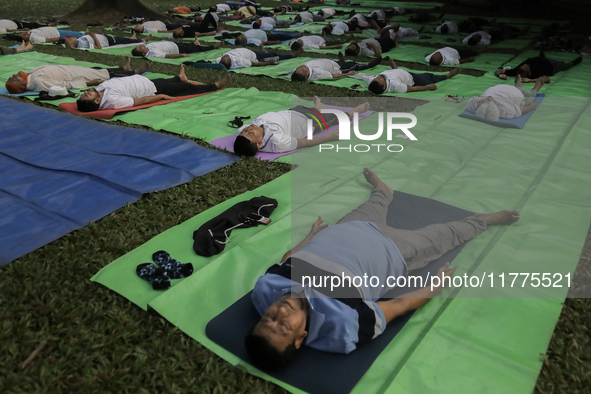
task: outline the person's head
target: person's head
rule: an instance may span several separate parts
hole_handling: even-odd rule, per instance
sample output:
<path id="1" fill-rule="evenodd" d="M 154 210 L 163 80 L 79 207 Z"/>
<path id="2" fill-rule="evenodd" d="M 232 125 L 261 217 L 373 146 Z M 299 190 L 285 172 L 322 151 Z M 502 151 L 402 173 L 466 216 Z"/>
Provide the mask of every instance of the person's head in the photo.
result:
<path id="1" fill-rule="evenodd" d="M 294 22 L 298 23 L 302 21 L 301 15 L 299 14 L 297 15 L 293 18 L 293 22 Z"/>
<path id="2" fill-rule="evenodd" d="M 436 51 L 436 52 L 432 54 L 430 60 L 429 59 L 429 64 L 432 66 L 438 66 L 442 63 L 443 59 L 443 58 L 442 54 L 438 51 Z"/>
<path id="3" fill-rule="evenodd" d="M 256 20 L 256 21 L 252 23 L 252 28 L 255 29 L 260 29 L 261 25 L 261 24 L 260 20 Z"/>
<path id="4" fill-rule="evenodd" d="M 296 51 L 302 48 L 302 41 L 298 39 L 298 40 L 293 41 L 291 44 L 291 49 L 292 51 Z"/>
<path id="5" fill-rule="evenodd" d="M 385 15 L 387 19 L 388 18 L 392 17 L 396 15 L 396 10 L 393 8 L 390 9 L 385 11 Z"/>
<path id="6" fill-rule="evenodd" d="M 24 41 L 30 41 L 30 33 L 28 32 L 24 32 L 20 34 L 20 38 L 21 36 Z"/>
<path id="7" fill-rule="evenodd" d="M 216 5 L 212 5 L 209 9 L 208 12 L 217 12 L 217 7 Z"/>
<path id="8" fill-rule="evenodd" d="M 223 66 L 227 68 L 225 69 L 230 69 L 232 66 L 232 64 L 230 56 L 226 54 L 227 55 L 223 55 L 220 60 L 220 64 L 225 65 Z"/>
<path id="9" fill-rule="evenodd" d="M 242 129 L 240 133 L 237 137 L 234 143 L 234 152 L 241 155 L 246 156 L 255 156 L 262 144 L 263 139 L 264 135 L 264 131 L 263 127 L 254 124 L 250 124 Z"/>
<path id="10" fill-rule="evenodd" d="M 449 32 L 449 28 L 447 24 L 442 24 L 441 26 L 440 33 L 443 34 L 447 34 Z"/>
<path id="11" fill-rule="evenodd" d="M 184 29 L 181 27 L 179 27 L 173 30 L 173 38 L 182 38 L 184 35 Z"/>
<path id="12" fill-rule="evenodd" d="M 357 18 L 353 18 L 353 19 L 346 23 L 351 31 L 359 30 L 360 28 Z"/>
<path id="13" fill-rule="evenodd" d="M 529 67 L 525 65 L 522 65 L 516 69 L 516 73 L 522 77 L 523 78 L 529 78 L 531 77 L 531 73 Z"/>
<path id="14" fill-rule="evenodd" d="M 142 57 L 145 56 L 149 52 L 148 48 L 144 45 L 138 45 L 132 49 L 131 54 L 134 56 Z"/>
<path id="15" fill-rule="evenodd" d="M 324 16 L 324 10 L 322 9 L 318 11 L 317 14 L 317 15 Z"/>
<path id="16" fill-rule="evenodd" d="M 240 34 L 237 38 L 236 36 L 235 43 L 237 45 L 247 45 L 248 38 L 247 40 L 247 38 L 244 34 Z"/>
<path id="17" fill-rule="evenodd" d="M 368 86 L 368 90 L 373 93 L 377 95 L 384 93 L 386 89 L 387 85 L 385 78 L 381 75 L 378 75 Z"/>
<path id="18" fill-rule="evenodd" d="M 468 45 L 472 46 L 479 45 L 477 44 L 481 41 L 481 37 L 482 38 L 480 34 L 475 34 L 467 41 Z"/>
<path id="19" fill-rule="evenodd" d="M 23 71 L 18 72 L 7 79 L 5 86 L 9 93 L 13 94 L 17 94 L 24 93 L 26 90 L 28 75 Z"/>
<path id="20" fill-rule="evenodd" d="M 485 119 L 493 121 L 498 121 L 500 117 L 500 113 L 496 102 L 490 96 L 483 101 L 477 108 L 476 115 Z"/>
<path id="21" fill-rule="evenodd" d="M 143 33 L 144 31 L 144 26 L 140 25 L 142 24 L 136 24 L 138 25 L 134 26 L 133 30 L 137 33 Z"/>
<path id="22" fill-rule="evenodd" d="M 306 326 L 309 307 L 306 300 L 302 298 L 292 298 L 290 292 L 269 307 L 259 322 L 245 338 L 246 349 L 254 365 L 266 371 L 280 370 L 290 364 L 295 356 L 296 352 L 302 346 L 307 335 Z"/>
<path id="23" fill-rule="evenodd" d="M 345 49 L 345 55 L 348 56 L 356 56 L 359 54 L 360 50 L 359 45 L 356 43 L 350 43 Z"/>
<path id="24" fill-rule="evenodd" d="M 195 23 L 202 22 L 203 20 L 203 16 L 201 14 L 194 16 L 194 21 Z"/>
<path id="25" fill-rule="evenodd" d="M 326 34 L 331 34 L 333 29 L 333 25 L 331 24 L 330 24 L 326 25 L 326 26 L 322 28 L 322 31 Z"/>
<path id="26" fill-rule="evenodd" d="M 291 76 L 291 80 L 295 82 L 306 82 L 308 79 L 310 75 L 310 71 L 308 67 L 304 65 L 301 65 L 294 70 Z"/>
<path id="27" fill-rule="evenodd" d="M 101 98 L 99 92 L 94 88 L 90 88 L 85 90 L 77 101 L 77 105 L 78 111 L 83 112 L 91 112 L 99 110 L 100 106 Z"/>
<path id="28" fill-rule="evenodd" d="M 78 44 L 78 39 L 75 37 L 68 36 L 65 40 L 65 44 L 66 48 L 77 48 Z"/>

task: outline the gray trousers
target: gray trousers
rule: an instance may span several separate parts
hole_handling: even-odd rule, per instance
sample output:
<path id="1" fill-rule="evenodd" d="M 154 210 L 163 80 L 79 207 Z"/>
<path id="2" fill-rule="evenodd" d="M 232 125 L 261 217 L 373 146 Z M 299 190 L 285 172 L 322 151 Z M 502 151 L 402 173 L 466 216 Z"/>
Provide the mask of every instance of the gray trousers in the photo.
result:
<path id="1" fill-rule="evenodd" d="M 392 228 L 386 224 L 388 207 L 394 196 L 377 187 L 372 192 L 368 201 L 364 202 L 356 209 L 341 219 L 337 224 L 353 221 L 369 221 L 377 224 L 380 231 L 383 235 L 395 242 L 406 262 L 408 271 L 419 269 L 440 257 L 448 251 L 480 234 L 488 227 L 485 218 L 471 216 L 459 221 L 442 224 L 433 224 L 417 230 L 406 230 Z"/>

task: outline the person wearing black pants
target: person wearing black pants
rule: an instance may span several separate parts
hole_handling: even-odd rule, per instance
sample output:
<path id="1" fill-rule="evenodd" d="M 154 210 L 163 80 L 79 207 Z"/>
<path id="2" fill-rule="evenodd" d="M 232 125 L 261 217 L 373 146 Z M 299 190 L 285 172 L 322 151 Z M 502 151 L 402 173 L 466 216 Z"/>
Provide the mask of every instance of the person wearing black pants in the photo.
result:
<path id="1" fill-rule="evenodd" d="M 207 12 L 200 22 L 200 24 L 198 25 L 185 26 L 179 27 L 173 30 L 173 38 L 192 38 L 209 35 L 214 35 L 218 25 L 216 20 L 211 13 Z"/>
<path id="2" fill-rule="evenodd" d="M 45 27 L 49 26 L 49 25 L 36 22 L 27 22 L 12 20 L 13 22 L 17 24 L 19 30 L 20 29 L 35 29 L 41 27 Z"/>

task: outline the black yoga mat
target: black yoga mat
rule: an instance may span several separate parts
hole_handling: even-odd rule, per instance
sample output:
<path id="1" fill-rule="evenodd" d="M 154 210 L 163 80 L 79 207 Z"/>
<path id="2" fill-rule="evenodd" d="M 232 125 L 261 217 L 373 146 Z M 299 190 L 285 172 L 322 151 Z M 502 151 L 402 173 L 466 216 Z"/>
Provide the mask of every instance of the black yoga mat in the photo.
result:
<path id="1" fill-rule="evenodd" d="M 285 370 L 270 375 L 301 390 L 311 393 L 329 394 L 334 393 L 347 393 L 351 391 L 383 350 L 403 327 L 413 314 L 410 313 L 391 322 L 383 334 L 370 342 L 360 347 L 348 355 L 322 352 L 305 346 L 300 350 L 293 363 Z M 432 224 L 461 220 L 473 213 L 468 211 L 430 199 L 400 192 L 395 192 L 393 201 L 389 207 L 387 219 L 388 225 L 395 228 L 414 230 Z M 243 360 L 249 360 L 243 344 L 245 335 L 261 319 L 251 301 L 251 291 L 208 323 L 206 330 L 207 337 Z M 445 262 L 453 260 L 463 248 L 462 244 L 420 270 L 413 271 L 412 274 L 426 276 L 429 271 L 433 275 Z M 406 288 L 403 292 L 412 291 L 412 288 Z M 392 293 L 387 296 L 397 296 Z"/>

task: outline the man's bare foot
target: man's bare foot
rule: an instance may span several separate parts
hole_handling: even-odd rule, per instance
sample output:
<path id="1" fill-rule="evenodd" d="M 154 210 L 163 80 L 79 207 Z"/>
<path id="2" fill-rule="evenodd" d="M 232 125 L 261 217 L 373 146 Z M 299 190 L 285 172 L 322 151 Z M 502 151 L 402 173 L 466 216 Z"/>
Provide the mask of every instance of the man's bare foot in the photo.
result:
<path id="1" fill-rule="evenodd" d="M 319 96 L 315 96 L 314 99 L 314 108 L 318 110 L 324 109 L 325 108 L 318 97 Z"/>
<path id="2" fill-rule="evenodd" d="M 135 74 L 142 74 L 148 71 L 149 69 L 149 63 L 146 63 L 141 66 L 135 69 L 134 70 Z"/>
<path id="3" fill-rule="evenodd" d="M 135 30 L 134 30 L 130 38 L 133 39 L 137 39 L 136 33 Z"/>
<path id="4" fill-rule="evenodd" d="M 195 45 L 201 46 L 199 45 L 201 45 L 199 39 L 196 37 L 193 43 Z"/>
<path id="5" fill-rule="evenodd" d="M 459 74 L 461 70 L 461 67 L 457 67 L 453 69 L 453 70 L 446 74 L 447 79 L 449 79 Z"/>
<path id="6" fill-rule="evenodd" d="M 25 45 L 25 50 L 28 51 L 32 50 L 34 47 L 34 45 L 32 41 L 28 41 L 26 47 Z"/>
<path id="7" fill-rule="evenodd" d="M 296 58 L 302 55 L 304 51 L 304 50 L 305 49 L 301 48 L 296 51 L 292 53 L 292 57 L 295 58 Z"/>
<path id="8" fill-rule="evenodd" d="M 218 42 L 214 43 L 213 47 L 215 48 L 213 49 L 218 49 L 224 44 L 221 42 Z"/>
<path id="9" fill-rule="evenodd" d="M 178 75 L 181 80 L 181 81 L 186 82 L 188 81 L 188 78 L 186 76 L 184 66 L 181 62 L 180 67 L 179 75 Z"/>
<path id="10" fill-rule="evenodd" d="M 488 225 L 510 225 L 519 221 L 520 217 L 520 213 L 518 211 L 510 210 L 502 210 L 504 211 L 499 211 L 495 213 L 488 214 L 478 213 L 473 215 L 476 217 L 483 217 L 486 221 Z"/>
<path id="11" fill-rule="evenodd" d="M 360 114 L 364 113 L 368 111 L 370 107 L 370 105 L 367 101 L 366 103 L 360 105 L 354 108 L 350 111 L 347 113 L 351 116 L 353 116 L 354 113 L 358 113 Z"/>
<path id="12" fill-rule="evenodd" d="M 122 67 L 123 69 L 127 71 L 131 70 L 130 63 L 130 58 L 129 54 L 126 58 L 126 62 L 125 63 Z"/>
<path id="13" fill-rule="evenodd" d="M 259 46 L 260 51 L 265 52 L 267 52 L 263 44 L 261 43 Z"/>
<path id="14" fill-rule="evenodd" d="M 521 77 L 518 73 L 515 78 L 515 87 L 519 88 L 523 85 L 521 85 L 522 82 Z"/>
<path id="15" fill-rule="evenodd" d="M 381 180 L 377 175 L 377 174 L 366 167 L 363 171 L 363 174 L 367 182 L 371 184 L 374 188 L 379 188 L 385 191 L 390 194 L 393 194 L 393 189 L 391 188 L 382 181 Z"/>
<path id="16" fill-rule="evenodd" d="M 227 75 L 219 81 L 215 83 L 215 84 L 218 89 L 226 86 L 231 80 L 231 75 L 229 74 Z"/>
<path id="17" fill-rule="evenodd" d="M 145 43 L 149 42 L 153 37 L 151 33 L 148 37 L 145 37 L 142 41 Z"/>
<path id="18" fill-rule="evenodd" d="M 390 65 L 392 69 L 396 69 L 398 68 L 394 60 L 393 59 L 389 59 L 388 62 L 389 66 Z"/>
<path id="19" fill-rule="evenodd" d="M 299 32 L 301 33 L 298 33 L 292 36 L 292 38 L 298 38 L 303 36 L 303 33 Z"/>
<path id="20" fill-rule="evenodd" d="M 339 51 L 338 53 L 338 57 L 339 61 L 344 62 L 342 61 L 346 61 L 345 60 L 343 53 Z"/>

